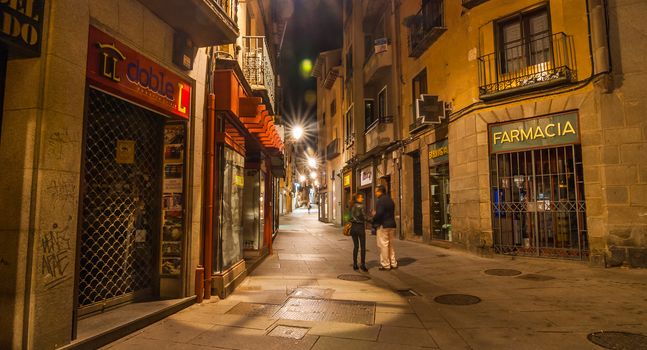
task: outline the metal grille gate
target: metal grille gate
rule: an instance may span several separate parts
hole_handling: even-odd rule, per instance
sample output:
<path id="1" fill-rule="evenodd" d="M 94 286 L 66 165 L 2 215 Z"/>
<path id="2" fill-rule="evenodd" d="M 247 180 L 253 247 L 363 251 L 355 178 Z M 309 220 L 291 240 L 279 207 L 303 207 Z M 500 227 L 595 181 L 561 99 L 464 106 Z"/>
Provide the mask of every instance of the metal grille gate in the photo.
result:
<path id="1" fill-rule="evenodd" d="M 150 295 L 153 282 L 155 250 L 159 231 L 161 192 L 160 186 L 163 139 L 163 117 L 96 90 L 90 88 L 87 126 L 81 243 L 78 304 L 80 314 L 94 311 L 98 306 L 103 307 L 131 300 L 141 295 Z M 119 164 L 115 161 L 117 140 L 135 140 L 135 155 L 133 164 Z"/>
<path id="2" fill-rule="evenodd" d="M 491 171 L 493 215 L 494 248 L 497 253 L 506 254 L 570 258 L 581 258 L 588 255 L 588 246 L 585 213 L 584 188 L 581 152 L 581 148 L 575 144 L 561 147 L 491 155 Z"/>

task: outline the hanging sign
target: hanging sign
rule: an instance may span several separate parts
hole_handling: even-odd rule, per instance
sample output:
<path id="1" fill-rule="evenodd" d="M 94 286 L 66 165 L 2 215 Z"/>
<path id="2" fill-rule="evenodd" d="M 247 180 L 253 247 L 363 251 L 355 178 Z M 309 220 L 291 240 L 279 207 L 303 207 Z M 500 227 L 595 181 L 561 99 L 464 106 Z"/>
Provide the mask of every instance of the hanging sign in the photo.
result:
<path id="1" fill-rule="evenodd" d="M 441 163 L 445 163 L 449 161 L 448 141 L 449 140 L 445 139 L 428 146 L 428 150 L 429 166 Z"/>
<path id="2" fill-rule="evenodd" d="M 373 170 L 372 165 L 361 170 L 360 177 L 360 186 L 367 186 L 372 184 L 373 178 Z"/>
<path id="3" fill-rule="evenodd" d="M 141 104 L 165 114 L 172 114 L 186 119 L 190 117 L 191 94 L 191 83 L 164 67 L 127 46 L 105 33 L 93 27 L 90 27 L 88 50 L 87 76 L 93 85 L 112 93 L 132 99 Z"/>
<path id="4" fill-rule="evenodd" d="M 489 129 L 490 149 L 491 153 L 511 151 L 532 148 L 579 143 L 580 138 L 579 129 L 578 116 L 576 112 L 535 118 L 514 122 L 492 125 Z"/>
<path id="5" fill-rule="evenodd" d="M 134 164 L 135 150 L 135 141 L 131 140 L 117 140 L 116 151 L 116 163 L 121 164 Z"/>
<path id="6" fill-rule="evenodd" d="M 351 187 L 351 172 L 344 174 L 343 179 L 343 186 L 346 187 Z"/>
<path id="7" fill-rule="evenodd" d="M 44 18 L 44 0 L 23 0 L 19 1 L 15 0 L 10 1 L 4 0 L 0 2 L 0 42 L 9 48 L 9 57 L 36 57 L 40 56 L 42 37 L 42 26 Z"/>

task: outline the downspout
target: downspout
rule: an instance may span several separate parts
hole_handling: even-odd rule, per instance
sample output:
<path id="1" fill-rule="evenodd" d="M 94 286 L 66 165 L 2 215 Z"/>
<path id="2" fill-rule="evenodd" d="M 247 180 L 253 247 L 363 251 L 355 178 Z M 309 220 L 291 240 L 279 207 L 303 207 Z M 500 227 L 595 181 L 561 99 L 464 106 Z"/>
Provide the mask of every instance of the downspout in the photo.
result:
<path id="1" fill-rule="evenodd" d="M 215 186 L 215 155 L 216 151 L 215 136 L 215 98 L 213 82 L 215 67 L 215 55 L 212 50 L 210 56 L 209 82 L 208 87 L 207 110 L 205 121 L 205 176 L 206 182 L 204 187 L 203 200 L 203 256 L 204 278 L 204 299 L 210 299 L 211 295 L 211 282 L 213 271 L 213 249 Z"/>
<path id="2" fill-rule="evenodd" d="M 402 75 L 401 52 L 400 8 L 399 4 L 396 4 L 396 0 L 391 0 L 391 8 L 395 18 L 394 24 L 395 38 L 394 36 L 395 56 L 395 60 L 396 74 L 394 88 L 395 86 L 398 103 L 397 105 L 399 117 L 394 118 L 394 127 L 396 131 L 401 134 L 402 132 L 401 124 L 403 115 L 402 101 L 401 84 L 403 84 Z M 400 240 L 404 239 L 402 224 L 402 158 L 402 149 L 403 145 L 401 141 L 403 135 L 398 135 L 398 157 L 394 160 L 397 160 L 398 180 L 398 203 L 399 213 L 398 218 L 399 236 Z"/>

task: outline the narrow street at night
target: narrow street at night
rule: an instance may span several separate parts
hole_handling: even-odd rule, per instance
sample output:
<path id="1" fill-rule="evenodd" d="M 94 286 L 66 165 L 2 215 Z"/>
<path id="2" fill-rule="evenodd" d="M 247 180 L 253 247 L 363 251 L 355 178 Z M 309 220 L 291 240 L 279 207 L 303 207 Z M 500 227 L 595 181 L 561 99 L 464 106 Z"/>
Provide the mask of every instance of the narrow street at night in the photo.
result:
<path id="1" fill-rule="evenodd" d="M 233 294 L 226 299 L 197 304 L 105 347 L 112 350 L 131 349 L 143 350 L 182 349 L 332 349 L 472 349 L 599 349 L 587 340 L 587 334 L 603 330 L 639 332 L 647 328 L 647 314 L 643 306 L 646 301 L 647 271 L 593 269 L 582 263 L 567 263 L 551 260 L 515 259 L 499 257 L 479 257 L 462 252 L 397 240 L 396 249 L 400 266 L 397 270 L 379 272 L 374 236 L 368 236 L 367 251 L 368 273 L 357 273 L 352 270 L 352 242 L 341 234 L 341 230 L 317 221 L 317 213 L 298 208 L 292 215 L 284 217 L 274 247 L 274 254 L 265 259 Z M 442 296 L 456 294 L 445 303 Z M 345 275 L 357 280 L 342 280 Z"/>

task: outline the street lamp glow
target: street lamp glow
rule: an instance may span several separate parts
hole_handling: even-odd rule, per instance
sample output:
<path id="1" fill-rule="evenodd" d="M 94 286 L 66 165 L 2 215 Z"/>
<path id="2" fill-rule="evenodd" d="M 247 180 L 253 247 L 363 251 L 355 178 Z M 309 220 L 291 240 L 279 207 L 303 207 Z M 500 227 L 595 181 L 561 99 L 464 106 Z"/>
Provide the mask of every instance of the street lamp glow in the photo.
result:
<path id="1" fill-rule="evenodd" d="M 303 135 L 304 134 L 304 130 L 302 126 L 294 126 L 291 131 L 292 135 L 295 140 L 299 140 Z"/>
<path id="2" fill-rule="evenodd" d="M 315 158 L 309 157 L 308 156 L 307 162 L 309 167 L 312 168 L 316 168 L 317 166 L 317 160 Z"/>
<path id="3" fill-rule="evenodd" d="M 315 180 L 317 177 L 317 173 L 314 171 L 313 170 L 310 174 L 311 179 Z"/>
<path id="4" fill-rule="evenodd" d="M 307 179 L 306 178 L 304 175 L 300 175 L 299 177 L 299 181 L 302 182 L 303 182 Z"/>

